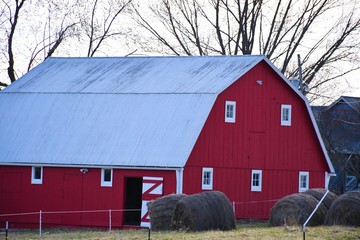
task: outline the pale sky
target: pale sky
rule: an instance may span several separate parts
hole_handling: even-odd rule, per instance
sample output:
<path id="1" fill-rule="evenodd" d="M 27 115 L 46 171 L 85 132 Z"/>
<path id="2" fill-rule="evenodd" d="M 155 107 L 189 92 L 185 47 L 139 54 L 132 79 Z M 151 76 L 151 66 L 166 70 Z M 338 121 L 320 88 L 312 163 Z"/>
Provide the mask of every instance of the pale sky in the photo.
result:
<path id="1" fill-rule="evenodd" d="M 26 64 L 30 50 L 26 48 L 26 44 L 30 39 L 32 33 L 33 36 L 34 26 L 37 28 L 35 24 L 32 29 L 24 22 L 19 21 L 19 29 L 23 29 L 27 30 L 28 34 L 17 34 L 17 40 L 21 39 L 21 41 L 24 41 L 24 44 L 19 44 L 18 40 L 14 50 L 16 53 L 15 58 L 17 70 L 21 77 L 22 72 L 26 72 Z M 359 70 L 347 75 L 346 79 L 350 86 L 349 88 L 346 84 L 339 85 L 335 86 L 333 91 L 335 91 L 332 95 L 334 99 L 330 100 L 330 102 L 335 99 L 341 95 L 360 97 L 360 70 Z M 108 46 L 104 46 L 103 53 L 98 53 L 97 56 L 123 56 L 135 50 L 134 46 L 127 46 L 122 42 L 117 41 L 117 42 L 108 43 Z M 66 43 L 62 50 L 56 52 L 55 56 L 69 56 L 73 57 L 82 56 L 86 56 L 86 50 L 82 49 L 79 46 L 80 42 L 76 44 L 70 43 Z M 7 79 L 6 65 L 6 61 L 4 58 L 0 58 L 0 62 L 2 66 L 0 68 L 0 80 Z M 39 6 L 35 6 L 35 2 L 30 8 L 30 15 L 33 17 L 40 12 Z M 135 52 L 135 55 L 153 55 L 155 54 L 145 53 L 140 51 Z M 42 32 L 40 30 L 37 38 L 42 37 Z M 23 21 L 27 22 L 30 20 L 22 18 Z M 42 15 L 46 15 L 46 11 L 42 11 Z M 86 41 L 82 40 L 82 44 L 86 44 Z M 295 57 L 294 62 L 296 63 L 297 59 Z M 125 18 L 120 18 L 123 24 L 123 19 Z M 160 55 L 159 53 L 154 55 Z M 360 65 L 358 62 L 357 65 Z M 130 28 L 134 26 L 130 26 Z"/>

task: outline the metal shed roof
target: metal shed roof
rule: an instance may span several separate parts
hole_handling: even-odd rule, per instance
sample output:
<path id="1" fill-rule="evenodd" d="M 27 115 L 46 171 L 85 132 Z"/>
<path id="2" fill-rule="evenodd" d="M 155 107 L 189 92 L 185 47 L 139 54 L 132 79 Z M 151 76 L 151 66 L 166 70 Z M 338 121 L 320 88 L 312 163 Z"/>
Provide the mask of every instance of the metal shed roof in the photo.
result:
<path id="1" fill-rule="evenodd" d="M 1 128 L 0 143 L 0 158 L 2 162 L 7 162 L 23 164 L 88 165 L 116 166 L 179 167 L 184 166 L 194 144 L 215 99 L 214 95 L 204 94 L 153 94 L 149 95 L 129 94 L 49 94 L 16 93 L 12 94 L 1 94 L 1 103 L 10 107 L 0 113 L 0 124 Z"/>
<path id="2" fill-rule="evenodd" d="M 261 61 L 265 61 L 305 101 L 330 168 L 333 169 L 329 160 L 306 98 L 299 93 L 270 61 L 263 56 L 205 56 L 201 57 L 130 57 L 108 58 L 49 58 L 5 89 L 0 92 L 0 164 L 81 165 L 92 165 L 120 167 L 136 167 L 175 168 L 184 167 L 194 145 L 216 99 L 217 95 Z"/>
<path id="3" fill-rule="evenodd" d="M 261 56 L 208 56 L 206 57 L 133 57 L 111 58 L 49 58 L 33 70 L 5 89 L 5 91 L 17 92 L 76 93 L 191 93 L 218 93 L 231 84 L 265 57 Z"/>
<path id="4" fill-rule="evenodd" d="M 0 100 L 3 110 L 0 114 L 0 161 L 4 164 L 90 165 L 129 167 L 149 167 L 176 168 L 184 166 L 218 94 L 264 58 L 260 56 L 229 57 L 134 57 L 112 58 L 52 58 L 48 59 L 0 93 Z"/>

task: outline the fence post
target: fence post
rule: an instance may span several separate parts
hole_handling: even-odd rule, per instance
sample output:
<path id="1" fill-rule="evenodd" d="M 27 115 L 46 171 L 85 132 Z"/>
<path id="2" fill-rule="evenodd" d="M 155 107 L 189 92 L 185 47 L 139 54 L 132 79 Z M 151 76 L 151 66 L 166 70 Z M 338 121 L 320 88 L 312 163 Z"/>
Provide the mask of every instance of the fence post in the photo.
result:
<path id="1" fill-rule="evenodd" d="M 39 239 L 41 240 L 42 238 L 42 210 L 40 210 L 39 217 Z"/>
<path id="2" fill-rule="evenodd" d="M 233 207 L 234 215 L 236 215 L 235 202 L 234 200 L 232 203 Z"/>
<path id="3" fill-rule="evenodd" d="M 302 226 L 303 238 L 303 240 L 307 239 L 306 238 L 306 226 L 307 224 L 310 220 L 314 214 L 317 210 L 321 203 L 322 203 L 326 196 L 329 192 L 329 190 L 327 190 L 323 196 L 315 207 L 314 209 L 308 218 Z"/>
<path id="4" fill-rule="evenodd" d="M 6 221 L 6 231 L 5 229 L 6 234 L 6 238 L 4 239 L 8 240 L 8 221 Z"/>
<path id="5" fill-rule="evenodd" d="M 109 209 L 109 231 L 111 231 L 112 225 L 112 211 L 113 210 Z"/>

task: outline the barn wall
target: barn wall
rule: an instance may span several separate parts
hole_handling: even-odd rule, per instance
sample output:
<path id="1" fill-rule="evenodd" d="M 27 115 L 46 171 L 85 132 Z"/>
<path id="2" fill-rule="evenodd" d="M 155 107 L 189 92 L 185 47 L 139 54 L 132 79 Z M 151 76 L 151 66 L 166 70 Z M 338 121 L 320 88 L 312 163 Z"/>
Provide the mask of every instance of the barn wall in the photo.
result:
<path id="1" fill-rule="evenodd" d="M 190 156 L 184 171 L 184 193 L 192 193 L 201 191 L 201 167 L 214 167 L 214 190 L 219 190 L 225 192 L 231 201 L 240 202 L 237 206 L 237 217 L 252 218 L 268 218 L 269 211 L 275 202 L 269 202 L 268 200 L 278 199 L 290 193 L 298 192 L 298 177 L 299 171 L 310 171 L 310 187 L 324 187 L 324 173 L 329 170 L 304 102 L 278 76 L 265 62 L 261 62 L 250 71 L 219 95 L 213 107 L 205 125 Z M 263 170 L 262 192 L 250 192 L 251 169 Z M 225 101 L 236 101 L 236 123 L 228 123 L 224 122 L 225 106 Z M 281 104 L 290 104 L 292 108 L 292 126 L 281 126 L 280 121 Z M 257 203 L 249 204 L 244 202 L 256 202 L 262 201 L 261 206 Z M 261 84 L 256 81 L 262 80 Z"/>
<path id="2" fill-rule="evenodd" d="M 112 227 L 122 227 L 124 215 L 122 211 L 114 211 L 124 209 L 125 201 L 124 191 L 126 177 L 133 177 L 142 178 L 143 176 L 164 177 L 163 195 L 174 193 L 176 189 L 175 171 L 163 171 L 129 170 L 113 169 L 113 187 L 100 187 L 101 175 L 101 169 L 96 168 L 92 169 L 90 168 L 88 173 L 84 174 L 79 171 L 80 168 L 66 168 L 44 167 L 43 172 L 43 184 L 31 184 L 31 167 L 22 167 L 0 166 L 0 214 L 13 213 L 39 212 L 41 210 L 45 212 L 70 211 L 105 210 L 112 209 Z M 75 226 L 98 226 L 109 227 L 109 212 L 104 213 L 82 213 L 60 214 L 43 214 L 43 221 L 44 226 L 74 225 Z M 26 216 L 16 217 L 0 217 L 0 224 L 9 221 L 10 227 L 23 226 L 31 227 L 32 226 L 37 227 L 39 220 L 39 214 Z"/>

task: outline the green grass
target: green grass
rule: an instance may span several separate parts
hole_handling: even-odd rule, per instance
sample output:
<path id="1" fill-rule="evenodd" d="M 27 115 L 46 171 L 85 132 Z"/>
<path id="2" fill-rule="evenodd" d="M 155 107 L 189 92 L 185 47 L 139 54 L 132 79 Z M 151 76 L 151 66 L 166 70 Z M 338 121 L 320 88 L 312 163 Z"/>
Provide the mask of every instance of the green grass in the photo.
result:
<path id="1" fill-rule="evenodd" d="M 236 230 L 224 232 L 220 231 L 192 232 L 178 232 L 174 231 L 158 232 L 151 232 L 150 239 L 155 240 L 202 240 L 219 239 L 224 240 L 243 239 L 247 240 L 266 239 L 270 240 L 289 239 L 303 239 L 303 234 L 300 227 L 270 227 L 266 221 L 262 223 L 256 223 L 238 224 Z M 116 230 L 110 231 L 91 229 L 43 229 L 42 235 L 42 239 L 47 240 L 83 239 L 104 240 L 144 240 L 148 239 L 148 230 Z M 360 239 L 360 228 L 335 226 L 321 226 L 319 227 L 310 227 L 306 228 L 306 239 L 317 240 L 327 239 L 331 240 L 336 239 Z M 33 239 L 39 239 L 39 230 L 9 230 L 9 240 L 16 239 L 24 239 L 28 240 Z M 0 232 L 0 239 L 5 239 L 5 232 Z"/>

